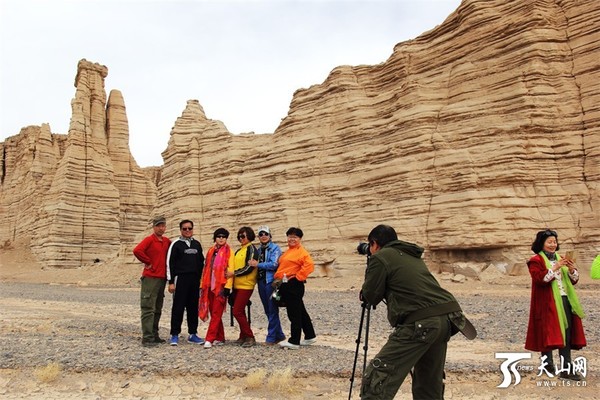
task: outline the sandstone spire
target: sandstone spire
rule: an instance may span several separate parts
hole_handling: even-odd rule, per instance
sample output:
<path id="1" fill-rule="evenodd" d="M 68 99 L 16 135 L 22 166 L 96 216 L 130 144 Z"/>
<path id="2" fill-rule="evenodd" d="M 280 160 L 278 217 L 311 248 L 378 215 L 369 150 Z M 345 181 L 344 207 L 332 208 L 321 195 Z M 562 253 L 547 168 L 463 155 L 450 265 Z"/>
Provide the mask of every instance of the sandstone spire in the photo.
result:
<path id="1" fill-rule="evenodd" d="M 43 198 L 37 230 L 38 240 L 32 244 L 32 249 L 47 261 L 48 265 L 59 267 L 76 267 L 96 259 L 105 260 L 119 254 L 119 212 L 120 206 L 119 193 L 114 183 L 114 171 L 108 152 L 105 130 L 106 122 L 105 114 L 106 94 L 104 88 L 104 78 L 107 74 L 107 67 L 81 60 L 78 65 L 75 97 L 72 101 L 72 113 L 66 150 L 59 163 L 50 188 Z"/>
<path id="2" fill-rule="evenodd" d="M 119 224 L 119 241 L 122 247 L 120 251 L 122 255 L 129 253 L 131 244 L 142 229 L 147 225 L 143 223 L 150 220 L 150 212 L 156 203 L 156 187 L 145 175 L 132 156 L 129 149 L 129 130 L 124 99 L 120 91 L 112 90 L 109 96 L 106 109 L 106 133 L 108 149 L 113 170 L 114 184 L 119 194 L 119 200 L 120 206 L 118 218 Z"/>

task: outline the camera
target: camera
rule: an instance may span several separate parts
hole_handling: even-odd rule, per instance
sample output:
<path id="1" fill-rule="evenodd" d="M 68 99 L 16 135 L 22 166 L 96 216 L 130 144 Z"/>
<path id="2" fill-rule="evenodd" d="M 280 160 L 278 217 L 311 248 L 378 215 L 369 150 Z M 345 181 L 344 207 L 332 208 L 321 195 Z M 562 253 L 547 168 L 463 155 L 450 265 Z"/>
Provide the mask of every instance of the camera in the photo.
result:
<path id="1" fill-rule="evenodd" d="M 362 242 L 358 244 L 357 248 L 357 252 L 362 255 L 371 256 L 370 247 L 370 246 L 368 243 Z"/>

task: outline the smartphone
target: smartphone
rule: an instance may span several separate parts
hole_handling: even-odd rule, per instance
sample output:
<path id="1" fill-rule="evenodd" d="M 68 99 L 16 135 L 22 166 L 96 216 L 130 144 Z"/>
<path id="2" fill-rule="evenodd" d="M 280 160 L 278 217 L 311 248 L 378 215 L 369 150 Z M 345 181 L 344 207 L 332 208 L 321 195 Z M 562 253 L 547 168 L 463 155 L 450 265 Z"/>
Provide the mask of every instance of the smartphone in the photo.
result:
<path id="1" fill-rule="evenodd" d="M 571 250 L 567 251 L 566 250 L 565 258 L 569 260 L 575 261 L 575 259 L 574 252 Z"/>

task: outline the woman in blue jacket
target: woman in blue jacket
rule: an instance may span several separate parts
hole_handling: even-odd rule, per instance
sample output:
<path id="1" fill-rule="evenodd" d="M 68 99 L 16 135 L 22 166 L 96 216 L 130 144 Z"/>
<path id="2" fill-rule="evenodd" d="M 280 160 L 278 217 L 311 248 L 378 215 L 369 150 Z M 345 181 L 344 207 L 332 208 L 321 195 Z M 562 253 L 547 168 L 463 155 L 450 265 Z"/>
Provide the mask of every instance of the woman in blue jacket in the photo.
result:
<path id="1" fill-rule="evenodd" d="M 266 224 L 258 227 L 258 235 L 260 243 L 259 252 L 259 260 L 251 260 L 249 263 L 253 266 L 258 267 L 258 287 L 259 293 L 268 322 L 268 330 L 266 340 L 266 345 L 273 345 L 285 340 L 285 336 L 282 330 L 279 315 L 278 307 L 272 296 L 274 290 L 271 285 L 274 274 L 278 267 L 278 260 L 281 255 L 281 249 L 277 244 L 273 243 L 270 229 Z"/>

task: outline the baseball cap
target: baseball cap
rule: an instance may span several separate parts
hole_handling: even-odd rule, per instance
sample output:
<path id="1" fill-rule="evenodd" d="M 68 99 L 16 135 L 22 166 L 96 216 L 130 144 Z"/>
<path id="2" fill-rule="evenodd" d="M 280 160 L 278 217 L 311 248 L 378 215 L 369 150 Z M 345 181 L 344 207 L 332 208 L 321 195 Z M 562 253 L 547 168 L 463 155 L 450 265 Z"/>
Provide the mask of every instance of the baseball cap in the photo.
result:
<path id="1" fill-rule="evenodd" d="M 267 225 L 262 225 L 258 227 L 257 231 L 260 233 L 262 231 L 268 233 L 266 234 L 271 234 L 270 229 Z"/>
<path id="2" fill-rule="evenodd" d="M 166 218 L 163 216 L 158 216 L 160 217 L 155 217 L 152 221 L 152 225 L 155 226 L 159 225 L 160 224 L 166 224 Z"/>

